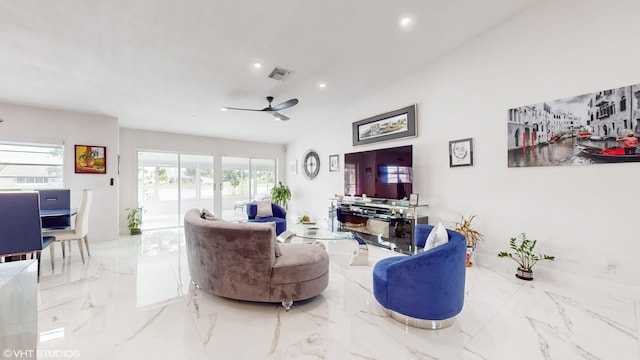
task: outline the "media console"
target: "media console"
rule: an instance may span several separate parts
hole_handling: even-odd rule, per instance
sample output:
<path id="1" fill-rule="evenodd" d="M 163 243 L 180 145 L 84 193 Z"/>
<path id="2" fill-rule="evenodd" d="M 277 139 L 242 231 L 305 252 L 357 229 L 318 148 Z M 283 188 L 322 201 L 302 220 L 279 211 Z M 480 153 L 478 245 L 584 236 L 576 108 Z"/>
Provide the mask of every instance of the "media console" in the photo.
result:
<path id="1" fill-rule="evenodd" d="M 330 225 L 333 231 L 353 231 L 370 244 L 409 254 L 414 252 L 413 238 L 416 224 L 428 224 L 428 216 L 420 216 L 419 211 L 428 205 L 409 205 L 406 201 L 383 199 L 371 199 L 356 197 L 346 197 L 342 199 L 331 199 L 331 205 L 329 211 Z"/>

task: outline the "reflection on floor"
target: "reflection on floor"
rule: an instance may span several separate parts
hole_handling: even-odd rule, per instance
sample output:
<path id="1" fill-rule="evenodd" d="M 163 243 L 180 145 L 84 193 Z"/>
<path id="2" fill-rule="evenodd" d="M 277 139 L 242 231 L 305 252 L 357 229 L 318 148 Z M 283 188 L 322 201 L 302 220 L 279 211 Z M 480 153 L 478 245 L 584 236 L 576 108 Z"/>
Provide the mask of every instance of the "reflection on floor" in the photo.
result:
<path id="1" fill-rule="evenodd" d="M 57 256 L 55 271 L 49 267 L 48 251 L 43 253 L 42 275 L 39 285 L 39 351 L 65 350 L 84 359 L 400 359 L 639 359 L 638 318 L 640 314 L 640 300 L 623 286 L 599 282 L 560 284 L 539 278 L 531 282 L 518 281 L 513 275 L 475 265 L 467 270 L 465 307 L 451 327 L 437 331 L 408 328 L 386 316 L 372 296 L 371 267 L 377 260 L 398 254 L 373 246 L 369 246 L 370 266 L 349 267 L 348 262 L 355 245 L 350 242 L 339 241 L 324 243 L 331 256 L 330 285 L 321 295 L 311 300 L 295 303 L 288 314 L 279 304 L 247 303 L 220 298 L 196 289 L 190 284 L 182 229 L 148 231 L 142 235 L 92 243 L 92 256 L 84 266 L 74 248 L 65 260 Z"/>

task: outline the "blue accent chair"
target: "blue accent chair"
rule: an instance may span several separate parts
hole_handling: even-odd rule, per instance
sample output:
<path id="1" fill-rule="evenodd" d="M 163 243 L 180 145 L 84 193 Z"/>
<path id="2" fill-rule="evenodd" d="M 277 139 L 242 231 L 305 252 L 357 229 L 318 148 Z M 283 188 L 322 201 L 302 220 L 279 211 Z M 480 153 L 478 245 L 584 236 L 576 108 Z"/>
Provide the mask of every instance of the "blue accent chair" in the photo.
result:
<path id="1" fill-rule="evenodd" d="M 273 217 L 257 218 L 257 203 L 252 202 L 247 205 L 246 210 L 249 222 L 275 222 L 276 226 L 276 235 L 280 235 L 282 232 L 286 231 L 286 212 L 283 208 L 278 205 L 274 203 L 271 204 Z"/>
<path id="2" fill-rule="evenodd" d="M 0 194 L 0 257 L 35 255 L 38 260 L 38 276 L 40 272 L 40 252 L 56 240 L 54 236 L 43 236 L 42 232 L 39 199 L 39 193 L 35 192 L 9 192 Z M 51 262 L 53 269 L 53 257 L 52 255 Z M 50 247 L 51 251 L 53 255 L 53 247 Z"/>
<path id="3" fill-rule="evenodd" d="M 464 299 L 466 268 L 466 240 L 464 236 L 452 230 L 447 229 L 449 242 L 438 247 L 409 256 L 397 256 L 384 259 L 376 263 L 373 270 L 373 292 L 376 299 L 390 314 L 394 319 L 412 326 L 424 328 L 437 329 L 451 325 L 455 316 L 460 313 L 463 307 Z M 434 226 L 419 223 L 416 227 L 414 245 L 423 248 L 427 237 Z"/>

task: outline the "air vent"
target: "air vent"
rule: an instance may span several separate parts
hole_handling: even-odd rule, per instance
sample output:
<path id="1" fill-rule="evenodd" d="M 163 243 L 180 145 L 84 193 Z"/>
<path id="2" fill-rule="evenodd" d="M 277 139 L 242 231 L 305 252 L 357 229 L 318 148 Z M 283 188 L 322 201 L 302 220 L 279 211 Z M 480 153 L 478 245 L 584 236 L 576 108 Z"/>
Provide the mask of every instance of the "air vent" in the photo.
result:
<path id="1" fill-rule="evenodd" d="M 292 73 L 292 71 L 277 67 L 269 74 L 269 76 L 267 77 L 277 80 L 282 81 L 288 76 Z"/>

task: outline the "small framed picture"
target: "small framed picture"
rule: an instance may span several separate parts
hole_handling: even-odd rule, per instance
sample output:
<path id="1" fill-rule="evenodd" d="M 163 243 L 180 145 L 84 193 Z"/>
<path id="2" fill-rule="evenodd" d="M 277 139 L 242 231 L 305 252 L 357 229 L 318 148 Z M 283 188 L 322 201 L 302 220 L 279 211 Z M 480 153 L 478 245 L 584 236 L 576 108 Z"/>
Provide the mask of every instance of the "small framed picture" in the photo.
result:
<path id="1" fill-rule="evenodd" d="M 75 173 L 98 174 L 106 174 L 106 147 L 102 146 L 86 145 L 75 145 Z"/>
<path id="2" fill-rule="evenodd" d="M 471 137 L 466 139 L 455 140 L 449 142 L 449 151 L 450 167 L 465 166 L 473 166 L 473 142 Z"/>
<path id="3" fill-rule="evenodd" d="M 334 172 L 339 171 L 339 155 L 330 155 L 329 158 L 329 170 L 330 172 Z"/>
<path id="4" fill-rule="evenodd" d="M 296 160 L 292 160 L 290 164 L 290 174 L 293 175 L 297 175 L 298 169 L 298 161 Z"/>
<path id="5" fill-rule="evenodd" d="M 411 193 L 413 194 L 410 194 L 409 203 L 409 205 L 416 206 L 418 205 L 418 202 L 419 194 L 415 193 Z"/>

